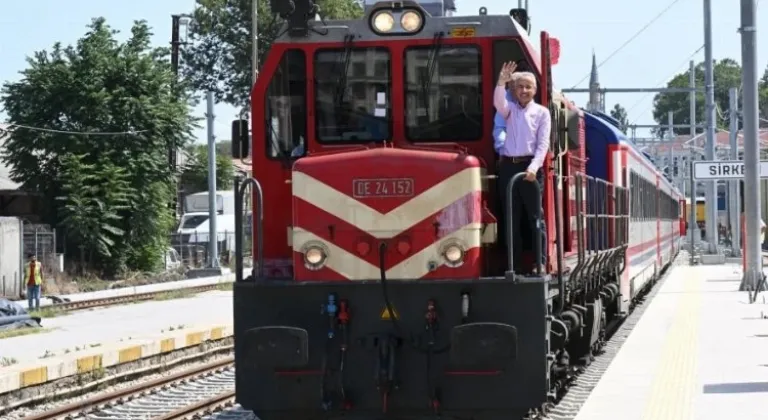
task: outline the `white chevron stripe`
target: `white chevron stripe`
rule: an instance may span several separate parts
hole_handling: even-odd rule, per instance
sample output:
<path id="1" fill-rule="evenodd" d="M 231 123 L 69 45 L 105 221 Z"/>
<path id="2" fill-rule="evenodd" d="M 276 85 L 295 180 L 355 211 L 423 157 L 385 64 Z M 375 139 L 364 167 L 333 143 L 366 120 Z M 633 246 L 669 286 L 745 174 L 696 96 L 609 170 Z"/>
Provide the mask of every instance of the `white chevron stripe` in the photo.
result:
<path id="1" fill-rule="evenodd" d="M 390 268 L 386 272 L 387 278 L 402 280 L 414 280 L 422 278 L 430 272 L 429 267 L 430 262 L 434 262 L 438 267 L 444 265 L 444 261 L 440 255 L 440 250 L 444 244 L 456 241 L 466 246 L 467 250 L 479 247 L 481 240 L 481 233 L 482 223 L 471 223 L 437 241 Z M 311 241 L 321 242 L 327 247 L 329 255 L 325 266 L 350 280 L 360 281 L 365 280 L 378 280 L 380 276 L 379 267 L 336 245 L 326 241 L 312 233 L 300 228 L 294 228 L 293 250 L 300 253 L 304 244 Z"/>
<path id="2" fill-rule="evenodd" d="M 292 172 L 292 185 L 293 195 L 353 225 L 377 238 L 393 238 L 431 215 L 448 206 L 470 193 L 482 190 L 482 168 L 467 168 L 436 184 L 427 190 L 387 213 L 383 214 L 345 193 L 341 192 L 306 174 L 296 171 Z M 297 243 L 295 235 L 293 243 Z"/>

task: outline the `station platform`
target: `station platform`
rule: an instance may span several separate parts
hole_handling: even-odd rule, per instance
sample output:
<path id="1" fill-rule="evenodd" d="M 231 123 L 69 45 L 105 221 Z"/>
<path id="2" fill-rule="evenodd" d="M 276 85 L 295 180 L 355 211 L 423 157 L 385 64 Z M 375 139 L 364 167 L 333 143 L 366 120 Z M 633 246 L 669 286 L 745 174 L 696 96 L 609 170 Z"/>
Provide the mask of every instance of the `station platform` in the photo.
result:
<path id="1" fill-rule="evenodd" d="M 576 420 L 716 420 L 728 419 L 751 420 L 768 419 L 768 297 L 765 292 L 751 305 L 746 292 L 738 292 L 741 279 L 741 266 L 736 264 L 688 266 L 686 262 L 672 267 L 655 296 L 579 412 Z"/>
<path id="2" fill-rule="evenodd" d="M 37 384 L 99 367 L 106 367 L 198 344 L 202 341 L 232 336 L 232 291 L 211 291 L 188 297 L 170 300 L 152 301 L 74 312 L 42 320 L 43 331 L 26 335 L 0 339 L 0 394 L 26 386 Z"/>

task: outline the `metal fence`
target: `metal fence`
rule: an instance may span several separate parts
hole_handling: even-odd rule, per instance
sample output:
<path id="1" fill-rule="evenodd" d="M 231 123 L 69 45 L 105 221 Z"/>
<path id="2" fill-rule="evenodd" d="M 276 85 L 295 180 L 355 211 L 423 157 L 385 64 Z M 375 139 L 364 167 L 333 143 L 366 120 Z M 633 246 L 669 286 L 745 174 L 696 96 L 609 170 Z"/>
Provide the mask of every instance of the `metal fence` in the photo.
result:
<path id="1" fill-rule="evenodd" d="M 56 252 L 56 229 L 46 224 L 39 224 L 25 223 L 23 229 L 23 258 L 26 261 L 28 255 L 33 254 L 42 263 L 44 271 L 49 273 L 58 272 L 59 262 Z"/>
<path id="2" fill-rule="evenodd" d="M 183 265 L 189 268 L 201 268 L 206 266 L 209 260 L 209 250 L 208 233 L 181 234 L 175 233 L 170 235 L 170 246 L 174 248 L 179 254 Z M 235 232 L 225 231 L 218 234 L 218 245 L 219 261 L 221 266 L 227 266 L 234 265 L 235 252 Z M 243 241 L 244 253 L 246 262 L 250 263 L 252 246 L 252 238 L 248 235 L 244 235 Z"/>
<path id="3" fill-rule="evenodd" d="M 0 217 L 0 296 L 13 297 L 17 297 L 21 296 L 22 290 L 22 235 L 23 227 L 21 219 L 10 217 Z"/>

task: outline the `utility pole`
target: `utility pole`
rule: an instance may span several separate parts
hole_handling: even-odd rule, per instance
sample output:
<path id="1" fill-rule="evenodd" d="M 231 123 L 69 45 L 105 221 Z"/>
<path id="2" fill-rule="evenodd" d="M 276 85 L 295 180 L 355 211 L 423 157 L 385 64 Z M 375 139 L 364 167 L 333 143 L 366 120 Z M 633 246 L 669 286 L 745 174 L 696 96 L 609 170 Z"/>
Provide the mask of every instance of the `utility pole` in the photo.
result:
<path id="1" fill-rule="evenodd" d="M 700 235 L 696 218 L 697 193 L 696 182 L 693 175 L 694 171 L 695 152 L 693 148 L 689 159 L 690 193 L 690 205 L 688 221 L 688 226 L 690 241 L 690 265 L 694 265 L 694 257 L 695 245 Z M 689 84 L 691 89 L 689 100 L 689 118 L 691 139 L 695 138 L 697 133 L 696 122 L 696 94 L 695 87 L 696 83 L 695 70 L 695 64 L 692 59 L 689 64 Z M 690 146 L 695 146 L 695 142 Z"/>
<path id="2" fill-rule="evenodd" d="M 757 57 L 756 20 L 755 16 L 756 8 L 755 0 L 741 0 L 741 24 L 742 66 L 743 104 L 744 132 L 744 149 L 745 189 L 745 215 L 746 245 L 745 249 L 746 267 L 740 290 L 764 290 L 761 255 L 760 232 L 761 211 L 760 207 L 761 193 L 759 184 L 760 178 L 759 161 L 760 155 L 758 136 L 759 117 L 758 113 L 757 80 Z"/>
<path id="3" fill-rule="evenodd" d="M 740 256 L 741 229 L 740 222 L 740 201 L 739 196 L 741 180 L 733 180 L 728 182 L 728 191 L 729 199 L 728 203 L 730 216 L 729 220 L 731 236 L 731 253 L 734 258 Z M 738 88 L 729 88 L 730 123 L 729 131 L 730 149 L 730 160 L 738 160 L 738 132 L 739 128 L 738 95 Z"/>
<path id="4" fill-rule="evenodd" d="M 180 25 L 181 15 L 172 15 L 172 28 L 171 51 L 171 64 L 174 75 L 178 78 L 179 65 L 180 39 Z M 177 146 L 174 140 L 171 140 L 168 151 L 168 163 L 172 174 L 176 179 L 177 161 Z M 181 204 L 183 199 L 181 196 L 180 184 L 177 179 L 175 192 L 172 204 L 174 210 L 177 217 L 181 215 Z"/>
<path id="5" fill-rule="evenodd" d="M 252 0 L 252 23 L 251 27 L 252 37 L 252 87 L 255 83 L 258 76 L 259 63 L 258 42 L 258 0 Z"/>
<path id="6" fill-rule="evenodd" d="M 711 161 L 716 159 L 715 150 L 715 115 L 713 68 L 712 33 L 711 0 L 703 0 L 704 9 L 705 69 L 706 133 L 706 140 L 705 155 L 706 159 Z M 718 254 L 717 207 L 717 181 L 705 181 L 705 205 L 706 217 L 705 228 L 710 254 Z"/>
<path id="7" fill-rule="evenodd" d="M 216 219 L 217 218 L 216 181 L 216 148 L 214 130 L 214 97 L 213 92 L 208 91 L 206 96 L 207 102 L 207 114 L 206 112 L 207 124 L 208 156 L 209 218 L 209 268 L 219 268 L 218 255 L 218 235 Z"/>
<path id="8" fill-rule="evenodd" d="M 674 115 L 674 111 L 668 111 L 668 136 L 669 141 L 668 146 L 668 172 L 670 179 L 673 179 L 674 174 L 673 161 L 673 149 L 675 136 L 674 133 L 674 120 L 673 122 Z"/>

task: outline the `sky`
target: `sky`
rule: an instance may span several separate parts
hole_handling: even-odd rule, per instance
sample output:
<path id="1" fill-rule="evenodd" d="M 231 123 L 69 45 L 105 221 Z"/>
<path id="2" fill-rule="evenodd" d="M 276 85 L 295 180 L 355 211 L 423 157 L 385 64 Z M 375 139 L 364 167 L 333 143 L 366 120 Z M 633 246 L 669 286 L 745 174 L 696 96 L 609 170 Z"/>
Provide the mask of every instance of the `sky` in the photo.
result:
<path id="1" fill-rule="evenodd" d="M 554 69 L 554 83 L 557 88 L 587 87 L 593 50 L 599 64 L 611 56 L 599 69 L 601 86 L 611 88 L 662 87 L 675 75 L 687 69 L 689 60 L 703 61 L 704 52 L 693 53 L 703 45 L 703 0 L 530 0 L 529 8 L 532 24 L 532 39 L 537 46 L 539 32 L 545 30 L 561 41 L 561 59 Z M 129 1 L 79 0 L 31 0 L 19 1 L 3 0 L 0 6 L 0 82 L 19 80 L 19 72 L 26 67 L 25 58 L 37 50 L 48 49 L 57 41 L 67 44 L 75 43 L 84 34 L 91 19 L 101 16 L 125 38 L 134 20 L 145 19 L 153 29 L 155 46 L 169 46 L 171 34 L 171 14 L 192 12 L 195 0 L 135 0 Z M 712 0 L 713 32 L 713 55 L 715 59 L 732 58 L 741 63 L 740 37 L 737 30 L 740 25 L 739 3 L 727 0 Z M 618 102 L 628 109 L 630 123 L 653 124 L 652 111 L 653 94 L 610 94 L 606 95 L 606 108 L 610 109 Z M 768 1 L 758 1 L 758 67 L 760 76 L 768 64 Z M 486 6 L 489 14 L 503 14 L 516 5 L 515 0 L 485 0 L 477 1 L 457 0 L 458 15 L 475 14 L 480 6 Z M 214 109 L 215 121 L 214 131 L 218 140 L 230 138 L 230 121 L 236 118 L 237 109 L 225 104 L 217 104 Z M 619 48 L 671 4 L 673 6 L 625 47 Z M 571 94 L 567 96 L 581 106 L 587 103 L 587 94 Z M 196 142 L 206 142 L 206 129 L 203 125 L 196 133 Z M 201 118 L 206 114 L 204 101 L 193 112 Z M 0 109 L 0 122 L 5 121 L 6 115 Z"/>

